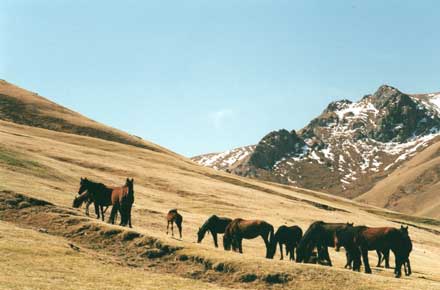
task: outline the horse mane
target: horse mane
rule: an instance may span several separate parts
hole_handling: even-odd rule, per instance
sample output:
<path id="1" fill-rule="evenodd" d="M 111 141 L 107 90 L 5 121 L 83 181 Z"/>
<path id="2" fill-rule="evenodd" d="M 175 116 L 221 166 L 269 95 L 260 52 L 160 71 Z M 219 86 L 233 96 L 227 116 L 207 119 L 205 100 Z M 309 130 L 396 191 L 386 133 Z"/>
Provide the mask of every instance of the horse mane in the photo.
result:
<path id="1" fill-rule="evenodd" d="M 209 230 L 209 226 L 212 221 L 219 218 L 215 215 L 211 215 L 204 223 L 200 228 L 200 232 L 201 231 L 205 232 Z"/>
<path id="2" fill-rule="evenodd" d="M 102 183 L 95 182 L 90 180 L 87 180 L 89 184 L 96 188 L 98 188 L 104 190 L 109 190 L 112 188 L 110 188 L 104 184 Z"/>
<path id="3" fill-rule="evenodd" d="M 177 213 L 177 209 L 175 207 L 174 209 L 171 209 L 170 208 L 169 213 Z"/>

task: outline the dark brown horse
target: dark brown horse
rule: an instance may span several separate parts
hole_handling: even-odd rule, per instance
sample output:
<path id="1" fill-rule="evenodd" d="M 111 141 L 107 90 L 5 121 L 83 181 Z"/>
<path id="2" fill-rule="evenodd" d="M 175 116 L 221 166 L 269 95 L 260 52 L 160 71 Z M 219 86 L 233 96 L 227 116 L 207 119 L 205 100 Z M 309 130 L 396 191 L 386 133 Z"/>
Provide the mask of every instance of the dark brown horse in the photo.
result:
<path id="1" fill-rule="evenodd" d="M 303 233 L 302 229 L 297 226 L 292 226 L 288 227 L 283 225 L 279 227 L 274 236 L 273 254 L 272 257 L 276 252 L 276 248 L 277 244 L 279 245 L 281 258 L 279 259 L 283 260 L 283 244 L 285 247 L 286 255 L 289 256 L 291 261 L 295 260 L 295 249 L 298 245 L 302 237 Z"/>
<path id="2" fill-rule="evenodd" d="M 401 276 L 401 267 L 405 265 L 405 273 L 410 276 L 411 270 L 409 260 L 409 255 L 412 250 L 412 243 L 406 228 L 406 232 L 401 228 L 400 230 L 390 227 L 386 227 L 372 228 L 364 226 L 358 226 L 350 228 L 338 230 L 335 235 L 335 241 L 336 247 L 344 245 L 353 261 L 353 270 L 359 271 L 361 263 L 360 256 L 362 256 L 362 258 L 366 273 L 372 273 L 369 263 L 368 256 L 368 250 L 377 250 L 381 252 L 388 250 L 391 250 L 395 256 L 395 275 L 397 278 Z"/>
<path id="3" fill-rule="evenodd" d="M 166 234 L 168 234 L 168 230 L 170 225 L 171 225 L 171 230 L 172 236 L 174 236 L 173 225 L 173 223 L 176 223 L 177 226 L 179 231 L 180 238 L 182 239 L 182 225 L 183 219 L 181 215 L 177 212 L 177 209 L 171 209 L 168 213 L 166 219 L 167 217 L 167 229 Z"/>
<path id="4" fill-rule="evenodd" d="M 102 220 L 104 220 L 104 208 L 113 205 L 109 220 L 110 223 L 114 224 L 118 210 L 121 215 L 121 221 L 120 225 L 124 226 L 128 223 L 131 228 L 131 210 L 134 199 L 134 192 L 133 188 L 134 180 L 127 178 L 125 186 L 119 187 L 108 187 L 104 184 L 91 181 L 86 178 L 81 178 L 80 184 L 80 188 L 78 192 L 79 196 L 74 201 L 74 206 L 77 205 L 86 200 L 85 194 L 88 199 L 92 200 L 96 209 L 100 210 Z"/>
<path id="5" fill-rule="evenodd" d="M 312 254 L 314 249 L 317 248 L 318 256 L 318 261 L 319 263 L 331 266 L 332 264 L 328 251 L 328 247 L 334 247 L 335 241 L 334 237 L 336 230 L 348 228 L 353 227 L 353 223 L 326 223 L 322 221 L 319 221 L 312 223 L 308 229 L 303 236 L 297 248 L 297 252 L 296 261 L 301 262 L 308 263 Z M 347 253 L 347 261 L 349 261 L 349 256 Z"/>
<path id="6" fill-rule="evenodd" d="M 243 253 L 242 248 L 242 239 L 253 239 L 261 235 L 266 247 L 266 258 L 272 258 L 273 256 L 272 252 L 274 237 L 274 229 L 272 225 L 264 221 L 260 220 L 246 220 L 238 218 L 230 222 L 226 228 L 223 240 L 224 250 L 230 250 L 232 245 L 233 252 L 239 250 L 239 253 Z"/>
<path id="7" fill-rule="evenodd" d="M 219 217 L 216 215 L 212 215 L 212 216 L 208 218 L 205 222 L 199 229 L 197 234 L 198 238 L 197 242 L 200 244 L 208 230 L 211 234 L 213 238 L 215 247 L 218 248 L 217 234 L 222 234 L 224 233 L 227 226 L 232 220 L 232 219 L 225 217 Z"/>

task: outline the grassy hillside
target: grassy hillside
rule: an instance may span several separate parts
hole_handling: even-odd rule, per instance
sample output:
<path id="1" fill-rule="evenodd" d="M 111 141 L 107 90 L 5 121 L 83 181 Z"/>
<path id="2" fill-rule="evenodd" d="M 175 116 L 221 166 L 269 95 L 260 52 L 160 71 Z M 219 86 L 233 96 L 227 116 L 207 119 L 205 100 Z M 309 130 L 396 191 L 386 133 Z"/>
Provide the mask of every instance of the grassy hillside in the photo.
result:
<path id="1" fill-rule="evenodd" d="M 357 198 L 358 201 L 403 212 L 424 216 L 428 216 L 440 218 L 440 200 L 439 196 L 440 188 L 440 182 L 438 182 L 440 175 L 440 142 L 437 142 L 421 152 L 407 162 L 403 163 L 401 167 L 396 170 L 386 178 L 380 181 L 370 190 Z"/>
<path id="2" fill-rule="evenodd" d="M 128 134 L 124 132 L 96 122 L 78 113 L 61 106 L 33 92 L 28 91 L 0 79 L 0 120 L 10 121 L 20 124 L 44 128 L 57 131 L 78 134 L 131 145 L 159 152 L 167 152 L 171 154 L 171 152 L 157 145 Z"/>
<path id="3" fill-rule="evenodd" d="M 129 288 L 133 287 L 153 289 L 215 289 L 220 288 L 291 289 L 438 289 L 440 285 L 440 226 L 437 220 L 421 219 L 367 206 L 321 193 L 247 179 L 199 166 L 184 158 L 162 151 L 156 151 L 120 143 L 0 121 L 0 221 L 0 262 L 8 267 L 0 268 L 0 275 L 8 283 L 0 287 L 22 289 L 31 284 L 41 289 L 65 289 L 67 284 L 74 288 L 95 289 L 97 276 L 109 277 L 102 285 L 108 288 L 119 286 Z M 399 226 L 401 222 L 410 224 L 410 232 L 415 244 L 411 258 L 414 274 L 408 278 L 395 279 L 391 270 L 373 267 L 373 276 L 342 269 L 346 258 L 344 253 L 329 252 L 336 265 L 332 268 L 314 265 L 304 265 L 278 260 L 279 254 L 272 260 L 264 259 L 263 240 L 244 241 L 244 254 L 226 253 L 220 249 L 215 249 L 209 236 L 200 245 L 195 243 L 197 229 L 210 214 L 235 217 L 264 219 L 277 227 L 283 224 L 299 224 L 304 230 L 313 220 L 324 220 L 330 222 L 347 221 L 374 226 Z M 135 179 L 135 203 L 133 217 L 134 232 L 85 217 L 82 210 L 70 209 L 81 176 L 112 185 L 121 185 L 127 176 Z M 165 213 L 176 206 L 184 217 L 183 242 L 165 235 Z M 70 242 L 80 248 L 79 253 L 70 247 Z M 376 257 L 371 253 L 371 264 L 375 265 Z M 27 196 L 52 203 L 36 202 Z"/>

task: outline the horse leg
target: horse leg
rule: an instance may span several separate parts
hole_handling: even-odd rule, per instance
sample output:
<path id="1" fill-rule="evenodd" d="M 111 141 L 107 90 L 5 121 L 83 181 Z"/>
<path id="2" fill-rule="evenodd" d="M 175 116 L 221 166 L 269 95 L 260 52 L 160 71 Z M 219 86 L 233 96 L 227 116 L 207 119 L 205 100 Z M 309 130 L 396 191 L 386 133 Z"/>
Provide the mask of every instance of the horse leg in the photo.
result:
<path id="1" fill-rule="evenodd" d="M 100 212 L 101 214 L 101 218 L 103 222 L 104 220 L 104 214 L 103 207 L 104 206 L 100 205 L 98 207 L 98 213 Z M 98 218 L 99 218 L 99 214 L 98 214 Z"/>
<path id="2" fill-rule="evenodd" d="M 383 252 L 383 257 L 385 261 L 385 268 L 388 268 L 386 269 L 390 268 L 389 262 L 389 258 L 390 250 L 388 249 Z"/>
<path id="3" fill-rule="evenodd" d="M 346 265 L 343 267 L 346 268 L 351 269 L 352 267 L 353 259 L 350 254 L 348 250 L 346 249 L 345 248 L 346 252 Z"/>
<path id="4" fill-rule="evenodd" d="M 270 250 L 270 244 L 268 238 L 268 236 L 266 235 L 262 235 L 262 237 L 264 241 L 266 248 L 266 258 L 269 258 Z"/>
<path id="5" fill-rule="evenodd" d="M 279 242 L 280 253 L 281 257 L 280 260 L 283 260 L 283 249 L 282 244 L 283 243 Z"/>
<path id="6" fill-rule="evenodd" d="M 239 252 L 241 255 L 243 253 L 242 246 L 242 238 L 239 238 L 237 242 L 238 242 L 238 246 Z"/>
<path id="7" fill-rule="evenodd" d="M 181 223 L 177 224 L 177 225 L 179 232 L 180 239 L 182 239 L 182 223 Z"/>
<path id="8" fill-rule="evenodd" d="M 323 248 L 323 254 L 324 260 L 325 258 L 328 262 L 328 266 L 332 266 L 332 263 L 329 255 L 328 248 L 329 247 L 325 246 Z"/>
<path id="9" fill-rule="evenodd" d="M 368 274 L 372 273 L 369 263 L 368 256 L 368 248 L 366 247 L 362 247 L 362 257 L 364 264 L 365 269 L 365 273 L 370 273 Z"/>
<path id="10" fill-rule="evenodd" d="M 400 254 L 395 254 L 395 276 L 396 278 L 400 278 L 401 276 L 401 269 L 403 260 Z"/>
<path id="11" fill-rule="evenodd" d="M 113 205 L 110 216 L 109 221 L 112 224 L 114 224 L 117 213 L 119 207 L 116 203 L 115 205 Z"/>
<path id="12" fill-rule="evenodd" d="M 293 246 L 292 246 L 290 250 L 289 256 L 290 254 L 290 260 L 293 261 L 295 260 L 295 248 L 297 247 Z"/>
<path id="13" fill-rule="evenodd" d="M 85 207 L 85 213 L 88 217 L 89 215 L 89 207 L 91 203 L 91 202 L 92 201 L 88 200 Z"/>
<path id="14" fill-rule="evenodd" d="M 404 262 L 405 270 L 405 274 L 406 276 L 410 276 L 412 273 L 410 263 L 410 261 L 408 257 L 405 263 Z"/>
<path id="15" fill-rule="evenodd" d="M 166 235 L 168 235 L 169 229 L 170 220 L 169 222 L 167 219 L 167 224 Z"/>
<path id="16" fill-rule="evenodd" d="M 129 205 L 128 211 L 127 216 L 128 214 L 128 218 L 129 228 L 132 228 L 131 217 L 131 215 L 132 205 Z"/>
<path id="17" fill-rule="evenodd" d="M 213 238 L 214 244 L 216 248 L 218 248 L 217 233 L 216 233 L 211 230 L 212 231 L 210 231 Z"/>
<path id="18" fill-rule="evenodd" d="M 381 267 L 382 258 L 384 258 L 384 256 L 382 256 L 382 254 L 380 250 L 376 250 L 376 251 L 378 258 L 378 262 L 376 266 L 377 267 Z"/>
<path id="19" fill-rule="evenodd" d="M 172 220 L 171 224 L 171 227 L 172 237 L 174 237 L 173 226 L 174 222 Z"/>

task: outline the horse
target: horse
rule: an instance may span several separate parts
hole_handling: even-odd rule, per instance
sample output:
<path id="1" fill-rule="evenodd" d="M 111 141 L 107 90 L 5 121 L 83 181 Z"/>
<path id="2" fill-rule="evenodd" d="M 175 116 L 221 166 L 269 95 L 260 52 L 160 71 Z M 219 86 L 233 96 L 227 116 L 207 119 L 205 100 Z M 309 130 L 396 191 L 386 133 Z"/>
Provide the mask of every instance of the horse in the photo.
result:
<path id="1" fill-rule="evenodd" d="M 80 208 L 84 202 L 86 202 L 85 213 L 88 217 L 89 215 L 89 207 L 93 202 L 93 201 L 90 195 L 86 192 L 74 198 L 73 202 L 72 207 L 76 208 Z M 100 210 L 98 206 L 96 204 L 95 207 L 95 212 L 97 219 L 100 219 Z M 109 206 L 105 206 L 105 209 L 104 207 L 103 211 L 105 214 Z"/>
<path id="2" fill-rule="evenodd" d="M 197 241 L 199 244 L 202 241 L 207 231 L 209 231 L 212 235 L 215 247 L 218 248 L 217 234 L 222 234 L 224 233 L 227 226 L 232 220 L 232 219 L 225 217 L 219 217 L 216 215 L 211 215 L 199 229 L 197 233 L 198 238 Z"/>
<path id="3" fill-rule="evenodd" d="M 274 229 L 272 225 L 264 221 L 260 220 L 246 220 L 238 218 L 230 222 L 226 228 L 225 233 L 223 239 L 223 245 L 225 250 L 230 250 L 232 245 L 233 251 L 237 251 L 238 248 L 239 253 L 243 253 L 242 246 L 242 239 L 253 239 L 261 235 L 266 247 L 266 258 L 273 258 L 272 247 L 274 239 Z"/>
<path id="4" fill-rule="evenodd" d="M 285 244 L 286 256 L 290 256 L 291 261 L 295 260 L 295 254 L 294 256 L 295 249 L 298 245 L 302 237 L 303 233 L 302 229 L 297 226 L 292 226 L 288 227 L 284 225 L 279 227 L 274 236 L 274 242 L 273 256 L 276 252 L 276 246 L 278 242 L 281 257 L 280 260 L 283 260 L 283 246 Z"/>
<path id="5" fill-rule="evenodd" d="M 171 229 L 172 235 L 174 238 L 173 223 L 176 223 L 179 230 L 179 234 L 181 239 L 182 239 L 182 225 L 183 219 L 181 215 L 177 212 L 177 209 L 171 209 L 168 213 L 166 219 L 167 217 L 167 229 L 166 234 L 168 234 L 169 225 L 171 225 Z"/>
<path id="6" fill-rule="evenodd" d="M 308 229 L 303 236 L 299 243 L 297 247 L 297 251 L 296 262 L 301 262 L 308 263 L 315 246 L 318 250 L 318 258 L 321 263 L 326 265 L 333 266 L 328 252 L 328 247 L 334 247 L 335 240 L 334 237 L 335 232 L 339 229 L 343 229 L 353 227 L 353 223 L 326 223 L 322 221 L 316 221 L 310 225 Z M 349 259 L 348 252 L 347 254 L 347 262 Z"/>
<path id="7" fill-rule="evenodd" d="M 108 187 L 104 184 L 91 181 L 86 178 L 81 178 L 80 183 L 80 187 L 78 193 L 80 196 L 87 191 L 86 195 L 92 200 L 95 205 L 95 210 L 101 211 L 101 217 L 104 222 L 104 208 L 113 205 L 109 220 L 110 223 L 114 224 L 118 211 L 121 213 L 121 221 L 120 225 L 125 226 L 128 222 L 131 228 L 131 212 L 132 204 L 134 201 L 133 179 L 129 180 L 128 177 L 125 185 L 121 187 Z M 80 200 L 85 200 L 85 197 L 78 197 L 77 205 Z"/>
<path id="8" fill-rule="evenodd" d="M 127 223 L 131 229 L 132 227 L 131 213 L 134 200 L 134 179 L 132 178 L 131 180 L 127 177 L 126 182 L 124 189 L 127 188 L 128 192 L 123 191 L 125 192 L 119 198 L 119 203 L 121 215 L 121 225 L 126 227 Z M 117 197 L 113 196 L 112 199 Z M 117 211 L 115 214 L 116 215 Z"/>
<path id="9" fill-rule="evenodd" d="M 412 250 L 412 243 L 407 231 L 403 230 L 403 226 L 400 230 L 392 227 L 386 227 L 372 228 L 364 226 L 357 226 L 355 227 L 338 230 L 335 235 L 335 243 L 336 247 L 343 245 L 349 252 L 350 257 L 354 258 L 353 265 L 353 271 L 360 271 L 360 267 L 361 263 L 360 258 L 361 254 L 365 269 L 365 273 L 372 273 L 369 263 L 368 256 L 368 250 L 377 250 L 381 252 L 391 250 L 395 256 L 395 277 L 397 278 L 401 277 L 401 270 L 402 264 L 405 268 L 405 274 L 410 276 L 411 270 L 409 260 L 409 255 Z"/>

